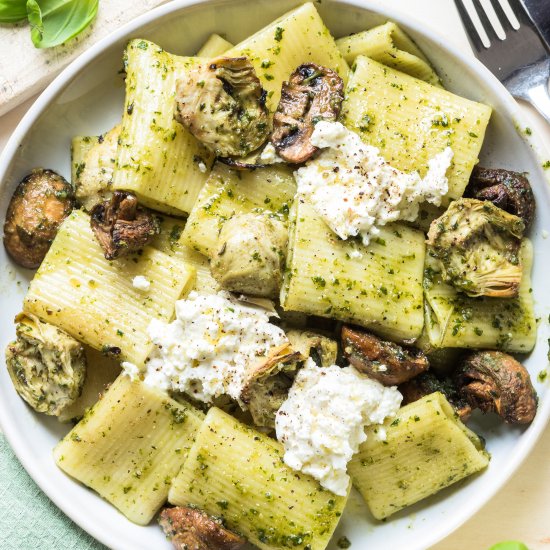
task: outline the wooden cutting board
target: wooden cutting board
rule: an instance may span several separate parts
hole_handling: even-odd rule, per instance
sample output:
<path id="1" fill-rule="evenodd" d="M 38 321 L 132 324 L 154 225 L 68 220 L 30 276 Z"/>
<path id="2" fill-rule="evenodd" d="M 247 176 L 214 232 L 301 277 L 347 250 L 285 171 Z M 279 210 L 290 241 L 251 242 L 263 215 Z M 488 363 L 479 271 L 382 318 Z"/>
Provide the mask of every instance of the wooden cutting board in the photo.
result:
<path id="1" fill-rule="evenodd" d="M 101 0 L 98 15 L 92 25 L 66 44 L 50 49 L 36 49 L 32 43 L 28 24 L 18 24 L 14 26 L 0 25 L 0 116 L 43 89 L 51 82 L 58 73 L 76 57 L 100 39 L 130 20 L 159 5 L 166 3 L 167 0 Z"/>

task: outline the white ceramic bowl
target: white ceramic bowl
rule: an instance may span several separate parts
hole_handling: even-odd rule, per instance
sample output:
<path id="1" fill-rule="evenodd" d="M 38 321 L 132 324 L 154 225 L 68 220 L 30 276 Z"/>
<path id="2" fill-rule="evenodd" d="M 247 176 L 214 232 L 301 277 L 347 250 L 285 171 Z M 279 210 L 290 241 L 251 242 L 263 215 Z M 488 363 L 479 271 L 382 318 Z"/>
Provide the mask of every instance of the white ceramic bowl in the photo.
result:
<path id="1" fill-rule="evenodd" d="M 31 108 L 14 133 L 0 160 L 0 219 L 2 223 L 8 201 L 17 183 L 34 166 L 50 167 L 70 177 L 70 140 L 73 135 L 100 134 L 119 120 L 123 104 L 124 88 L 120 74 L 123 48 L 128 39 L 138 37 L 154 40 L 170 52 L 191 55 L 211 32 L 222 32 L 235 44 L 286 11 L 301 3 L 297 0 L 215 0 L 203 2 L 177 0 L 138 18 L 93 46 L 66 69 L 46 90 Z M 528 172 L 538 201 L 538 216 L 532 233 L 536 254 L 533 281 L 538 316 L 546 321 L 550 308 L 550 295 L 547 291 L 547 272 L 550 267 L 550 241 L 542 238 L 543 227 L 550 229 L 550 215 L 543 205 L 548 204 L 548 192 L 539 161 L 516 130 L 524 127 L 517 105 L 495 78 L 479 63 L 447 45 L 445 38 L 425 29 L 422 23 L 403 18 L 398 12 L 370 1 L 324 2 L 316 5 L 335 36 L 356 32 L 388 20 L 396 21 L 417 41 L 435 65 L 449 89 L 468 98 L 491 104 L 495 109 L 482 153 L 482 164 Z M 546 366 L 548 327 L 544 321 L 539 328 L 539 344 L 526 362 L 540 396 L 540 408 L 534 423 L 525 430 L 504 426 L 493 418 L 487 417 L 476 421 L 472 427 L 485 436 L 493 457 L 487 472 L 454 486 L 383 523 L 374 522 L 358 496 L 352 498 L 334 540 L 345 534 L 352 541 L 354 549 L 419 550 L 436 543 L 473 515 L 510 477 L 533 446 L 550 416 L 550 396 L 546 387 L 536 381 L 538 371 Z M 33 413 L 16 394 L 5 369 L 0 370 L 0 421 L 10 444 L 26 469 L 48 496 L 67 514 L 89 533 L 113 549 L 138 550 L 170 548 L 158 526 L 139 527 L 129 522 L 114 508 L 58 470 L 53 462 L 51 450 L 68 429 L 56 421 Z M 20 309 L 28 281 L 33 274 L 14 266 L 0 246 L 2 308 L 0 312 L 0 343 L 2 350 L 13 335 L 13 318 Z"/>

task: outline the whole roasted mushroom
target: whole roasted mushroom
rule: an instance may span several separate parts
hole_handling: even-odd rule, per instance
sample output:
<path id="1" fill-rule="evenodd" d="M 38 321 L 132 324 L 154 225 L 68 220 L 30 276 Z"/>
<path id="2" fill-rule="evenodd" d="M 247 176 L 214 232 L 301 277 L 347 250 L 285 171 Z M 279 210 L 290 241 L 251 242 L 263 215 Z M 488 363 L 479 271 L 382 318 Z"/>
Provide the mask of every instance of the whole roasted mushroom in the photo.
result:
<path id="1" fill-rule="evenodd" d="M 50 169 L 35 169 L 20 182 L 13 195 L 9 204 L 4 225 L 4 244 L 7 251 L 17 264 L 27 268 L 36 268 L 40 265 L 57 233 L 59 227 L 74 207 L 74 194 L 72 186 L 60 175 Z"/>
<path id="2" fill-rule="evenodd" d="M 284 344 L 272 350 L 270 354 L 258 363 L 249 367 L 244 377 L 240 399 L 247 407 L 251 414 L 255 425 L 272 429 L 275 429 L 275 416 L 277 411 L 286 399 L 300 365 L 306 358 L 300 352 L 294 351 L 289 344 Z"/>
<path id="3" fill-rule="evenodd" d="M 534 419 L 537 409 L 537 396 L 530 379 L 529 374 L 523 365 L 510 355 L 499 351 L 475 351 L 466 356 L 455 374 L 455 381 L 461 395 L 470 405 L 473 409 L 478 408 L 484 413 L 494 412 L 503 418 L 505 422 L 512 424 L 528 424 Z"/>
<path id="4" fill-rule="evenodd" d="M 224 527 L 222 521 L 212 517 L 201 510 L 189 507 L 175 507 L 173 508 L 166 508 L 160 513 L 159 522 L 166 535 L 170 539 L 176 550 L 238 550 L 246 544 L 246 539 L 232 532 Z"/>
<path id="5" fill-rule="evenodd" d="M 341 339 L 344 356 L 357 370 L 377 380 L 383 384 L 389 386 L 403 383 L 429 368 L 429 364 L 425 355 L 421 350 L 414 348 L 405 348 L 395 343 L 383 340 L 363 330 L 342 326 Z"/>
<path id="6" fill-rule="evenodd" d="M 314 63 L 307 63 L 299 66 L 290 76 L 289 81 L 283 82 L 280 101 L 274 117 L 272 134 L 270 139 L 278 154 L 282 159 L 290 163 L 302 163 L 309 159 L 318 149 L 310 141 L 316 123 L 320 121 L 336 121 L 339 114 L 344 96 L 342 79 L 332 70 Z"/>
<path id="7" fill-rule="evenodd" d="M 473 171 L 465 195 L 481 200 L 490 201 L 496 206 L 522 219 L 527 230 L 531 227 L 534 218 L 536 206 L 535 198 L 528 180 L 523 174 L 503 169 L 490 169 L 476 166 Z"/>
<path id="8" fill-rule="evenodd" d="M 79 342 L 63 331 L 30 315 L 20 315 L 15 319 L 18 323 L 16 329 L 17 339 L 6 347 L 6 364 L 12 381 L 19 395 L 36 411 L 50 415 L 57 416 L 80 396 L 86 375 L 86 359 L 83 347 Z"/>
<path id="9" fill-rule="evenodd" d="M 270 132 L 270 127 L 267 108 L 265 104 L 266 94 L 248 58 L 244 57 L 231 58 L 227 57 L 218 57 L 189 71 L 184 79 L 178 80 L 176 88 L 176 111 L 175 118 L 208 148 L 221 157 L 243 157 L 260 147 L 266 140 Z"/>
<path id="10" fill-rule="evenodd" d="M 222 288 L 230 291 L 257 296 L 275 298 L 278 294 L 282 284 L 288 237 L 287 227 L 278 219 L 262 214 L 237 214 L 225 222 L 219 234 L 217 249 L 211 261 L 211 272 Z"/>
<path id="11" fill-rule="evenodd" d="M 452 379 L 448 378 L 441 380 L 430 372 L 423 372 L 416 377 L 404 383 L 399 385 L 398 390 L 403 396 L 402 406 L 418 400 L 425 396 L 437 391 L 441 392 L 447 399 L 463 422 L 467 422 L 471 415 L 472 409 L 468 402 L 462 397 L 459 394 L 458 388 Z"/>
<path id="12" fill-rule="evenodd" d="M 138 205 L 137 198 L 130 193 L 122 191 L 115 191 L 112 198 L 96 205 L 91 212 L 91 226 L 97 239 L 104 251 L 105 259 L 111 260 L 143 248 L 153 237 L 159 233 L 160 228 L 158 219 L 148 210 Z"/>
<path id="13" fill-rule="evenodd" d="M 490 202 L 464 198 L 452 202 L 447 211 L 443 215 L 432 222 L 428 234 L 428 254 L 437 259 L 443 280 L 469 296 L 513 297 L 517 295 L 522 276 L 522 266 L 518 257 L 525 225 L 522 219 L 499 208 Z"/>

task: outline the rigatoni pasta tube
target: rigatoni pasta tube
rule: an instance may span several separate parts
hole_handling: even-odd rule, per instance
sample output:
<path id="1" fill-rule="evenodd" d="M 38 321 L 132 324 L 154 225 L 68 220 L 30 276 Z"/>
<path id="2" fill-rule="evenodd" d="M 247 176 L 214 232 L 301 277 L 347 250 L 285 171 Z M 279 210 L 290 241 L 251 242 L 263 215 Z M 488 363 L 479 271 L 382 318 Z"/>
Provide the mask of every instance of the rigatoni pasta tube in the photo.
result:
<path id="1" fill-rule="evenodd" d="M 366 428 L 368 438 L 349 464 L 348 469 L 354 484 L 366 501 L 373 516 L 381 521 L 405 507 L 415 503 L 468 476 L 480 471 L 488 465 L 489 459 L 477 435 L 466 427 L 458 418 L 453 409 L 441 393 L 436 392 L 402 408 L 395 419 L 387 421 L 385 425 L 386 439 L 382 441 L 375 432 L 379 427 Z"/>
<path id="2" fill-rule="evenodd" d="M 208 413 L 183 468 L 173 482 L 168 501 L 176 505 L 194 505 L 212 515 L 221 517 L 229 528 L 244 535 L 251 542 L 263 550 L 286 548 L 317 550 L 325 549 L 338 522 L 347 499 L 339 497 L 324 489 L 312 478 L 294 471 L 283 463 L 284 448 L 276 441 L 241 423 L 214 406 Z"/>
<path id="3" fill-rule="evenodd" d="M 295 311 L 353 322 L 372 329 L 381 334 L 395 340 L 413 339 L 420 336 L 424 323 L 422 277 L 425 253 L 424 233 L 402 224 L 392 224 L 381 228 L 380 235 L 366 247 L 355 239 L 342 240 L 335 235 L 310 205 L 297 200 L 292 211 L 286 273 L 281 294 L 281 304 L 285 310 Z"/>
<path id="4" fill-rule="evenodd" d="M 54 457 L 57 465 L 64 471 L 98 493 L 121 511 L 128 519 L 140 525 L 147 525 L 166 499 L 172 478 L 177 474 L 185 460 L 204 415 L 194 407 L 174 401 L 165 394 L 138 381 L 133 382 L 125 375 L 121 375 L 112 385 L 102 398 L 54 449 Z"/>
<path id="5" fill-rule="evenodd" d="M 201 57 L 210 58 L 218 56 L 224 53 L 228 50 L 234 46 L 221 36 L 213 32 L 197 53 L 197 57 Z"/>
<path id="6" fill-rule="evenodd" d="M 357 132 L 365 143 L 379 148 L 382 156 L 394 167 L 404 171 L 418 170 L 423 177 L 426 173 L 429 161 L 447 147 L 451 147 L 454 155 L 451 165 L 447 172 L 449 183 L 448 199 L 455 199 L 462 196 L 473 168 L 477 162 L 491 112 L 491 107 L 464 98 L 388 67 L 364 56 L 359 56 L 355 63 L 355 70 L 350 77 L 341 114 L 342 122 L 351 130 Z"/>
<path id="7" fill-rule="evenodd" d="M 78 340 L 94 348 L 139 365 L 143 363 L 152 346 L 147 336 L 147 327 L 153 318 L 170 321 L 174 313 L 174 304 L 193 284 L 195 273 L 193 268 L 176 259 L 150 247 L 145 247 L 141 254 L 120 258 L 113 261 L 106 260 L 90 226 L 90 217 L 82 211 L 77 210 L 72 212 L 62 225 L 51 247 L 31 283 L 23 305 L 24 311 L 36 315 L 43 320 L 61 328 Z M 144 276 L 150 283 L 150 287 L 146 292 L 133 287 L 133 277 Z"/>

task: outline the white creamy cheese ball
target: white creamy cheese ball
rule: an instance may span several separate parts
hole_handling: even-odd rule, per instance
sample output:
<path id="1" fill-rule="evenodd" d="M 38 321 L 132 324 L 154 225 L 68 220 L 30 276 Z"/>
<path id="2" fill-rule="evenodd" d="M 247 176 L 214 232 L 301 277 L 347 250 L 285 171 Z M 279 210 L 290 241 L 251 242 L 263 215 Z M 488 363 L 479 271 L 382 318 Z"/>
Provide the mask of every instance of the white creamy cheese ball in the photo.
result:
<path id="1" fill-rule="evenodd" d="M 191 292 L 187 299 L 176 302 L 176 319 L 169 324 L 155 319 L 149 325 L 148 334 L 155 346 L 146 366 L 145 383 L 163 390 L 173 390 L 186 393 L 196 399 L 208 403 L 214 398 L 224 394 L 239 400 L 246 368 L 267 355 L 272 348 L 288 342 L 284 331 L 269 322 L 269 314 L 266 310 L 239 302 L 226 292 L 220 292 L 215 295 L 196 292 Z"/>
<path id="2" fill-rule="evenodd" d="M 312 144 L 323 149 L 319 155 L 294 173 L 298 188 L 298 195 L 306 199 L 335 233 L 344 240 L 351 236 L 360 235 L 364 244 L 369 244 L 371 238 L 379 234 L 379 227 L 398 220 L 413 221 L 418 217 L 419 205 L 426 201 L 438 206 L 448 191 L 448 181 L 446 174 L 453 157 L 453 150 L 449 147 L 429 161 L 427 175 L 422 179 L 418 172 L 406 173 L 391 166 L 380 154 L 379 149 L 363 143 L 359 136 L 338 122 L 317 122 L 311 138 Z"/>
<path id="3" fill-rule="evenodd" d="M 348 462 L 358 450 L 360 444 L 366 440 L 365 427 L 374 424 L 381 424 L 386 418 L 394 416 L 399 409 L 402 397 L 395 387 L 387 387 L 361 374 L 353 367 L 341 368 L 335 365 L 325 368 L 319 367 L 310 358 L 298 373 L 287 398 L 276 414 L 276 436 L 285 448 L 284 462 L 290 467 L 310 475 L 319 481 L 322 486 L 340 496 L 346 495 L 349 487 L 349 477 L 346 472 Z"/>

